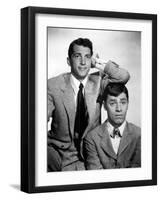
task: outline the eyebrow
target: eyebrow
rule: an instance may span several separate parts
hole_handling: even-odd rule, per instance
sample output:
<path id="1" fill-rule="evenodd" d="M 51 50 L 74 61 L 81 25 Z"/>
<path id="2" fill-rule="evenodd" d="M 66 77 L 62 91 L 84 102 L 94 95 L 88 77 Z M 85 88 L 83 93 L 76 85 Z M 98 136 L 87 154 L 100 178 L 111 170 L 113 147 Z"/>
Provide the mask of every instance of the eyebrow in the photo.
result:
<path id="1" fill-rule="evenodd" d="M 122 98 L 119 100 L 127 100 L 127 98 Z"/>
<path id="2" fill-rule="evenodd" d="M 71 54 L 77 54 L 81 55 L 81 52 L 74 52 Z M 87 53 L 84 55 L 91 55 L 91 53 Z"/>
<path id="3" fill-rule="evenodd" d="M 126 100 L 127 102 L 127 98 L 122 98 L 119 100 L 123 101 Z M 110 99 L 109 101 L 111 102 L 112 101 L 118 101 L 115 99 Z"/>

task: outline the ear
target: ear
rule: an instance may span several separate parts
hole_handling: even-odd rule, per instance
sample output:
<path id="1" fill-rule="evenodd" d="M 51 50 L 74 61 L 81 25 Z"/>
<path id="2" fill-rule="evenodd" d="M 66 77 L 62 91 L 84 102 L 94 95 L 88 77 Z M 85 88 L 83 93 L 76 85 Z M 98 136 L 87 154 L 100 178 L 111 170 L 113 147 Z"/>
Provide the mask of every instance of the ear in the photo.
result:
<path id="1" fill-rule="evenodd" d="M 70 67 L 71 66 L 70 62 L 70 58 L 68 56 L 67 59 L 67 63 Z"/>

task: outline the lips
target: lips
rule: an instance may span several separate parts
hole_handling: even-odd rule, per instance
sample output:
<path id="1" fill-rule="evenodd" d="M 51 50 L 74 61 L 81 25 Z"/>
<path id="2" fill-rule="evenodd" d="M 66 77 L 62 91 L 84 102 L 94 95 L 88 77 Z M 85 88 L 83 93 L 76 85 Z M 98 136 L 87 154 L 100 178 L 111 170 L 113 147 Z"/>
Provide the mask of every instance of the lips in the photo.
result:
<path id="1" fill-rule="evenodd" d="M 122 115 L 115 115 L 116 118 L 122 118 L 124 116 Z"/>
<path id="2" fill-rule="evenodd" d="M 78 67 L 79 71 L 86 71 L 87 69 L 87 67 Z"/>

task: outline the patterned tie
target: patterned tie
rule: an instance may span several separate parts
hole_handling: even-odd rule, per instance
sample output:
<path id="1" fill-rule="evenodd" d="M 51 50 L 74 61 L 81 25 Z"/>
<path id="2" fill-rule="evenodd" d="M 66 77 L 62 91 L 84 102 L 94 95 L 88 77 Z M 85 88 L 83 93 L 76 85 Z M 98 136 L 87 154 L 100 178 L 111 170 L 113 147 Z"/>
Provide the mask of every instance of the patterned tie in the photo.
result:
<path id="1" fill-rule="evenodd" d="M 118 137 L 122 138 L 120 137 L 122 137 L 120 133 L 120 130 L 118 128 L 114 128 L 113 133 L 111 136 L 113 138 L 115 138 L 115 136 Z"/>
<path id="2" fill-rule="evenodd" d="M 75 134 L 75 139 L 79 140 L 79 142 L 88 124 L 88 114 L 84 98 L 83 93 L 83 84 L 81 83 L 80 82 L 79 89 L 77 97 L 77 106 L 75 122 L 74 130 Z"/>

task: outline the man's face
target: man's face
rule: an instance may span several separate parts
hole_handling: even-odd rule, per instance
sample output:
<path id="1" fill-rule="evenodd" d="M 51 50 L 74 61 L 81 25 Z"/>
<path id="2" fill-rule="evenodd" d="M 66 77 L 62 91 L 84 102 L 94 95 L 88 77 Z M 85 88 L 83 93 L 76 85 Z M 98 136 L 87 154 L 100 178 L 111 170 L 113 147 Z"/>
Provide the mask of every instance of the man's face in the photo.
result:
<path id="1" fill-rule="evenodd" d="M 125 120 L 128 107 L 128 101 L 125 93 L 121 93 L 120 95 L 116 97 L 114 96 L 108 95 L 106 100 L 104 104 L 105 108 L 107 111 L 108 119 L 111 124 L 115 127 L 119 127 Z"/>
<path id="2" fill-rule="evenodd" d="M 71 67 L 71 72 L 78 80 L 82 80 L 87 76 L 89 71 L 91 67 L 91 52 L 90 48 L 78 45 L 75 44 L 73 48 L 73 54 L 70 56 L 72 57 L 67 59 L 68 63 Z"/>

